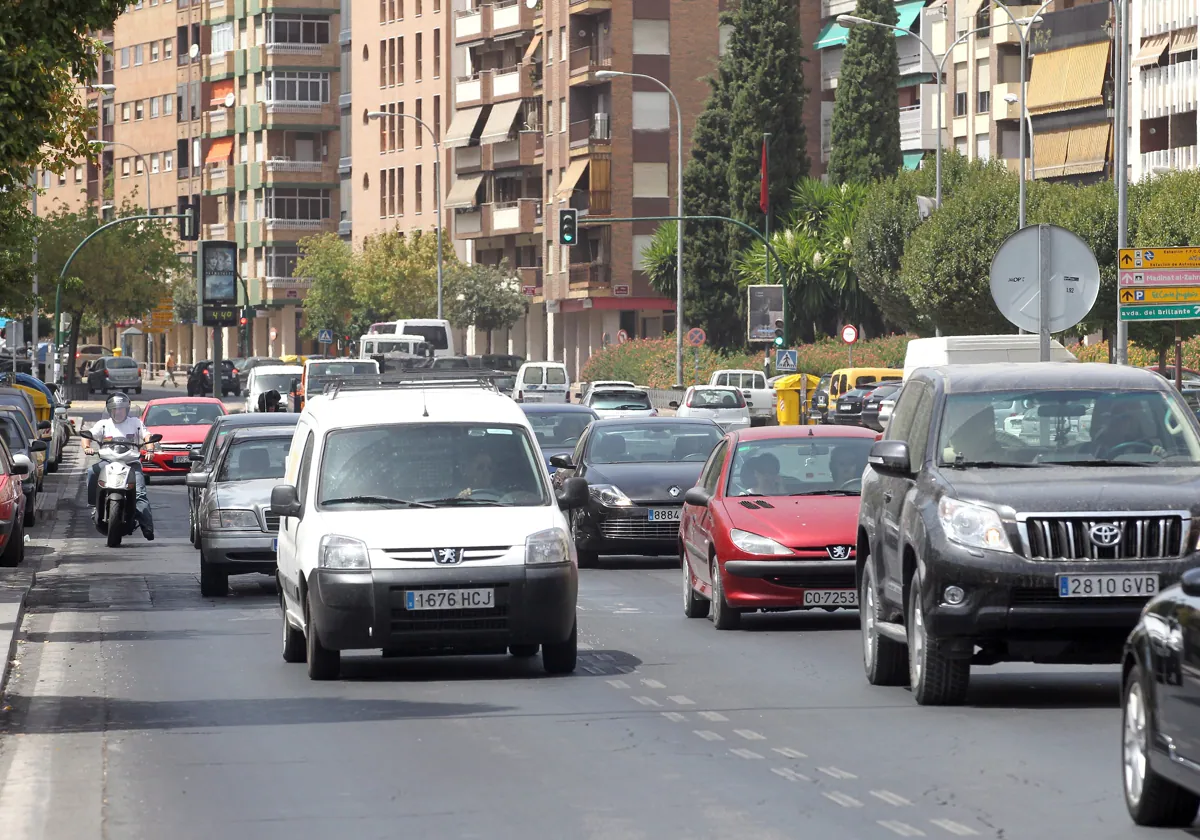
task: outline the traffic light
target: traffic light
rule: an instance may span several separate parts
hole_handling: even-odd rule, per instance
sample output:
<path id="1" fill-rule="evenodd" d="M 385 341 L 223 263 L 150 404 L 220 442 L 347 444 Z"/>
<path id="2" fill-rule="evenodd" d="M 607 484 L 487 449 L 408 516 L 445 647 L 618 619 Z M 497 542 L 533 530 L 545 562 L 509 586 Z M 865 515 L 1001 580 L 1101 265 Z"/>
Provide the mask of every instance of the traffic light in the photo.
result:
<path id="1" fill-rule="evenodd" d="M 239 326 L 245 328 L 248 324 L 248 318 L 243 315 L 239 320 Z"/>
<path id="2" fill-rule="evenodd" d="M 181 199 L 179 205 L 179 213 L 184 214 L 184 218 L 179 219 L 179 231 L 180 239 L 186 241 L 195 241 L 200 239 L 200 201 L 190 201 L 186 199 Z"/>
<path id="3" fill-rule="evenodd" d="M 578 212 L 575 208 L 559 209 L 558 241 L 560 245 L 565 245 L 569 246 L 577 244 L 577 234 Z"/>
<path id="4" fill-rule="evenodd" d="M 784 326 L 784 322 L 780 319 L 775 320 L 775 334 L 773 342 L 776 347 L 783 347 L 785 342 L 783 326 Z"/>
<path id="5" fill-rule="evenodd" d="M 250 320 L 254 319 L 256 315 L 254 307 L 250 306 L 246 306 L 242 308 L 241 318 L 243 326 Z"/>

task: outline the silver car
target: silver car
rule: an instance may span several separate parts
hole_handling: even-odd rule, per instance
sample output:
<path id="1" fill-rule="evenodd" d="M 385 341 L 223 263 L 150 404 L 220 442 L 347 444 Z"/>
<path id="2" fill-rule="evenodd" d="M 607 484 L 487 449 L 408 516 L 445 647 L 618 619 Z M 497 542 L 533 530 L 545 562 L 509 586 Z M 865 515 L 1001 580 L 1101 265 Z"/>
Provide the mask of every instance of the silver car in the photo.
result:
<path id="1" fill-rule="evenodd" d="M 724 432 L 737 431 L 751 427 L 751 417 L 744 394 L 739 388 L 728 386 L 693 386 L 688 388 L 681 402 L 670 402 L 670 407 L 675 408 L 677 417 L 694 417 L 711 419 L 719 425 Z"/>
<path id="2" fill-rule="evenodd" d="M 98 359 L 93 362 L 87 373 L 87 385 L 89 393 L 95 392 L 106 393 L 113 391 L 134 392 L 140 394 L 142 390 L 142 380 L 141 371 L 136 360 L 130 357 L 120 356 L 111 356 Z"/>
<path id="3" fill-rule="evenodd" d="M 279 518 L 269 513 L 271 492 L 284 476 L 284 464 L 292 439 L 291 430 L 277 427 L 257 428 L 249 427 L 234 431 L 225 438 L 210 471 L 190 472 L 185 480 L 189 487 L 202 488 L 197 515 L 200 548 L 201 594 L 207 597 L 227 595 L 229 575 L 253 573 L 275 575 Z"/>

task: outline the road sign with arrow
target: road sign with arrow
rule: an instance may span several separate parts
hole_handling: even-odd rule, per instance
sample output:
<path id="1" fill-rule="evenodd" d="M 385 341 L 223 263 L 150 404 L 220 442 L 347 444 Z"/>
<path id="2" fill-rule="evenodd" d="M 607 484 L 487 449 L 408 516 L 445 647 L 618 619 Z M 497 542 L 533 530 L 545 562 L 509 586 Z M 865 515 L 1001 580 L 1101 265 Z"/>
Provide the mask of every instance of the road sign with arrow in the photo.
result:
<path id="1" fill-rule="evenodd" d="M 1200 303 L 1200 247 L 1165 247 L 1150 249 L 1121 249 L 1118 257 L 1119 279 L 1118 303 L 1121 320 L 1187 320 L 1200 318 L 1200 307 L 1193 304 Z"/>

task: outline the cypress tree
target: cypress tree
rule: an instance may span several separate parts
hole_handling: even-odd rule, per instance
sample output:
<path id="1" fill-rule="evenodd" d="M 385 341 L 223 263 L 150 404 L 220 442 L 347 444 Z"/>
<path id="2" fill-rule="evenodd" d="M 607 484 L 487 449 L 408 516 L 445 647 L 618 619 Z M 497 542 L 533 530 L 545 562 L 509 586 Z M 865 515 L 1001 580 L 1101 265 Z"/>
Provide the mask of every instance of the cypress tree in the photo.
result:
<path id="1" fill-rule="evenodd" d="M 900 143 L 898 92 L 899 66 L 895 32 L 877 26 L 860 25 L 851 29 L 842 61 L 831 125 L 831 155 L 827 172 L 832 183 L 857 182 L 867 183 L 895 174 L 903 165 Z M 896 26 L 899 17 L 891 0 L 858 0 L 855 16 Z"/>

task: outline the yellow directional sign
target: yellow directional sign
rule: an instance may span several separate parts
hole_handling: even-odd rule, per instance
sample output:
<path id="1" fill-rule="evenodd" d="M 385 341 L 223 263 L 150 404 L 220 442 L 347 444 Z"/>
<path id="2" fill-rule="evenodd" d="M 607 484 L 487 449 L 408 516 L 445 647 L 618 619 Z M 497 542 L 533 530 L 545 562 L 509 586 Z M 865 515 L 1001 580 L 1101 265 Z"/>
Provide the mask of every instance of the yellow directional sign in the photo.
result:
<path id="1" fill-rule="evenodd" d="M 1118 258 L 1118 267 L 1123 270 L 1142 269 L 1162 269 L 1200 267 L 1200 247 L 1181 247 L 1143 248 L 1139 249 L 1129 248 L 1120 250 Z"/>
<path id="2" fill-rule="evenodd" d="M 1200 302 L 1200 286 L 1164 286 L 1139 288 L 1122 287 L 1118 294 L 1119 302 L 1123 305 L 1138 305 L 1148 303 L 1167 303 Z"/>

